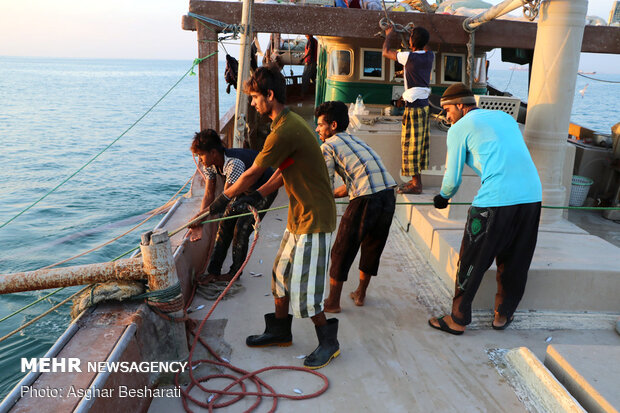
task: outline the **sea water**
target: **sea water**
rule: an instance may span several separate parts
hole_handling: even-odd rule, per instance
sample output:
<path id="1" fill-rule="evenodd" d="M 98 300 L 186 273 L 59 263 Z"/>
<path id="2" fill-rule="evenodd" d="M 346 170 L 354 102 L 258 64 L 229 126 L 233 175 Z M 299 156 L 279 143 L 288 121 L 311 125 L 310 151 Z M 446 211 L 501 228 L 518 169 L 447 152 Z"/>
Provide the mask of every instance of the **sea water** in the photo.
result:
<path id="1" fill-rule="evenodd" d="M 52 194 L 0 230 L 0 274 L 34 270 L 80 253 L 121 234 L 143 218 L 145 213 L 165 203 L 190 177 L 195 167 L 189 151 L 192 135 L 199 129 L 198 76 L 183 76 L 191 66 L 192 61 L 56 59 L 0 57 L 0 226 L 67 178 L 122 134 L 173 86 L 181 78 L 181 82 L 141 121 L 105 152 Z M 21 377 L 20 362 L 21 357 L 41 357 L 62 333 L 69 322 L 70 303 L 19 333 L 0 343 L 0 397 L 4 397 Z M 618 86 L 578 77 L 572 121 L 605 134 L 617 122 Z M 156 218 L 141 229 L 110 245 L 65 265 L 73 265 L 108 261 L 138 245 L 140 233 L 155 225 Z M 40 314 L 78 289 L 74 287 L 66 289 L 0 324 L 0 337 Z M 527 101 L 527 72 L 492 70 L 489 75 L 490 83 Z M 21 292 L 0 297 L 0 319 L 49 292 Z M 220 115 L 226 112 L 235 101 L 234 88 L 230 96 L 225 93 L 224 64 L 220 62 Z M 594 76 L 619 81 L 620 75 L 600 75 Z M 587 85 L 583 98 L 578 92 Z"/>

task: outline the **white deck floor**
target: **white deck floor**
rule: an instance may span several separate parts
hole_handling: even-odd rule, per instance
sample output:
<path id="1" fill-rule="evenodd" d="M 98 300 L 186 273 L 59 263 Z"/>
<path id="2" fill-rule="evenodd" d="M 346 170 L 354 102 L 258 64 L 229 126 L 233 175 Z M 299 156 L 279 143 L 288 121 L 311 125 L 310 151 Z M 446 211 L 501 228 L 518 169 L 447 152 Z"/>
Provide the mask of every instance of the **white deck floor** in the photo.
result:
<path id="1" fill-rule="evenodd" d="M 437 287 L 432 269 L 404 234 L 398 223 L 394 220 L 378 277 L 372 279 L 365 307 L 356 307 L 347 295 L 357 286 L 357 261 L 353 267 L 343 290 L 342 313 L 333 315 L 340 320 L 339 340 L 342 354 L 319 372 L 327 376 L 330 382 L 328 391 L 316 399 L 300 401 L 280 400 L 277 411 L 294 412 L 514 412 L 537 411 L 532 404 L 520 400 L 506 378 L 500 374 L 487 353 L 497 349 L 508 349 L 526 346 L 542 361 L 548 344 L 618 345 L 620 341 L 612 326 L 604 330 L 585 330 L 509 329 L 502 332 L 485 327 L 470 329 L 462 336 L 454 336 L 429 328 L 426 320 L 449 306 L 449 291 L 428 291 Z M 226 319 L 223 341 L 216 345 L 224 350 L 231 363 L 246 370 L 254 370 L 273 365 L 302 365 L 299 355 L 308 354 L 317 346 L 317 340 L 310 319 L 293 320 L 293 346 L 284 348 L 251 349 L 245 346 L 246 335 L 261 333 L 264 327 L 263 314 L 273 311 L 273 300 L 270 293 L 271 268 L 286 221 L 286 209 L 269 213 L 261 227 L 260 239 L 240 282 L 244 288 L 229 299 L 221 302 L 211 319 Z M 277 392 L 295 395 L 294 389 L 301 389 L 305 395 L 316 391 L 322 383 L 314 376 L 296 372 L 270 372 L 262 376 Z M 171 412 L 184 411 L 180 399 L 160 398 L 153 401 L 149 412 Z M 251 396 L 219 412 L 238 412 L 246 410 L 255 401 Z M 199 298 L 192 307 L 205 303 L 205 308 L 192 314 L 197 319 L 203 318 L 212 303 Z M 257 411 L 264 412 L 270 409 L 271 401 L 265 397 Z M 286 201 L 283 191 L 273 205 L 283 205 Z M 194 390 L 196 397 L 206 401 L 209 396 Z M 226 387 L 225 381 L 209 384 L 218 388 Z M 208 411 L 191 404 L 192 411 Z M 250 271 L 264 274 L 260 277 L 251 277 Z M 219 333 L 212 329 L 212 337 Z"/>

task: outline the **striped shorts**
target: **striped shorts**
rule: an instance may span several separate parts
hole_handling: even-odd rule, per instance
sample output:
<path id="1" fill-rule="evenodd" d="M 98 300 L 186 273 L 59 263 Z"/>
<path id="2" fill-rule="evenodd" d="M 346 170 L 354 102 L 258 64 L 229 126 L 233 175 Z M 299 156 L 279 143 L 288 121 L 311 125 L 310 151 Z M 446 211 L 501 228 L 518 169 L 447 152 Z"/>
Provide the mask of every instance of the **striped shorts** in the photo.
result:
<path id="1" fill-rule="evenodd" d="M 329 261 L 331 242 L 331 233 L 295 234 L 290 233 L 287 228 L 284 233 L 274 264 L 272 275 L 272 292 L 275 298 L 289 298 L 293 314 L 297 318 L 306 318 L 311 317 L 323 311 L 323 304 L 326 285 L 326 277 Z"/>
<path id="2" fill-rule="evenodd" d="M 423 169 L 427 169 L 429 164 L 429 106 L 422 107 L 406 107 L 403 116 L 403 123 L 401 135 L 402 160 L 401 173 L 404 176 L 413 176 L 419 174 Z"/>

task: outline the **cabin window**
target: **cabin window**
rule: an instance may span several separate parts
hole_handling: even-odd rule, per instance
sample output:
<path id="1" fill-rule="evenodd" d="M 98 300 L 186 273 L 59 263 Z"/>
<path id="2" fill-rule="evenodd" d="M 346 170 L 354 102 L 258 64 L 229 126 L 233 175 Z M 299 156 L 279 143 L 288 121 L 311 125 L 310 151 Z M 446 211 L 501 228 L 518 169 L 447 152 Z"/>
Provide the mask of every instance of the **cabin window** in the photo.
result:
<path id="1" fill-rule="evenodd" d="M 329 72 L 327 76 L 349 76 L 352 74 L 351 55 L 352 54 L 350 50 L 341 50 L 335 49 L 330 52 Z"/>
<path id="2" fill-rule="evenodd" d="M 384 61 L 381 50 L 377 49 L 369 49 L 361 48 L 360 51 L 361 56 L 360 63 L 360 79 L 377 80 L 383 80 L 384 76 Z"/>
<path id="3" fill-rule="evenodd" d="M 464 82 L 465 76 L 465 55 L 444 53 L 442 61 L 442 83 L 455 83 Z"/>
<path id="4" fill-rule="evenodd" d="M 486 68 L 486 55 L 482 55 L 480 56 L 476 56 L 474 62 L 475 71 L 474 76 L 474 83 L 481 83 L 486 84 L 487 80 L 486 75 L 487 77 Z"/>
<path id="5" fill-rule="evenodd" d="M 404 81 L 404 76 L 403 65 L 396 61 L 391 61 L 392 63 L 391 68 L 390 81 L 395 82 L 403 83 Z"/>

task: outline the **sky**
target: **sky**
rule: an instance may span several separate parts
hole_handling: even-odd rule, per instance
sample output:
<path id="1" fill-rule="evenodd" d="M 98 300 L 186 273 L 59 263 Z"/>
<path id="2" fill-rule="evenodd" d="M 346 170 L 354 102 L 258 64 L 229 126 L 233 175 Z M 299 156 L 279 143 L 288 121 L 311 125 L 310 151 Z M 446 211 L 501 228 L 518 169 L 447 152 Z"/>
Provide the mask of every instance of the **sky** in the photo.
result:
<path id="1" fill-rule="evenodd" d="M 71 0 L 0 0 L 0 56 L 145 59 L 170 59 L 193 60 L 197 54 L 196 33 L 181 29 L 181 17 L 188 12 L 189 0 L 107 0 L 103 1 Z M 580 69 L 587 71 L 595 71 L 603 73 L 620 73 L 620 56 L 586 55 L 581 60 Z M 606 20 L 614 0 L 589 0 L 588 15 L 596 15 Z M 513 64 L 501 63 L 498 58 L 493 67 L 508 67 Z M 227 47 L 234 56 L 235 47 Z M 486 0 L 496 5 L 500 0 Z"/>

